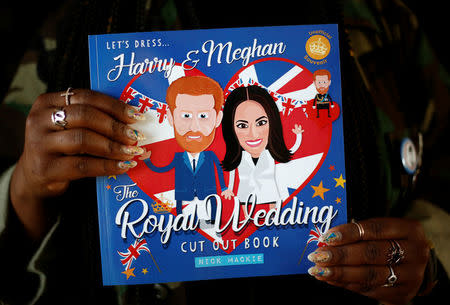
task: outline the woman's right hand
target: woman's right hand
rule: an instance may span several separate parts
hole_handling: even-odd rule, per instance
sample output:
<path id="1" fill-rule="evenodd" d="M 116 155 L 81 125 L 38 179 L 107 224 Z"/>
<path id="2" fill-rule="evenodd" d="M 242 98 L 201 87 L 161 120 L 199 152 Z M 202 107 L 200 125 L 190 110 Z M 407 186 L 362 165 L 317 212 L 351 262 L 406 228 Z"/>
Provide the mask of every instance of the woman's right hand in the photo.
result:
<path id="1" fill-rule="evenodd" d="M 149 159 L 151 155 L 151 151 L 147 151 L 144 147 L 143 149 L 143 153 L 140 155 L 139 160 L 144 160 Z"/>
<path id="2" fill-rule="evenodd" d="M 225 199 L 229 200 L 233 197 L 235 196 L 232 190 L 228 189 L 227 189 L 223 191 L 222 190 L 221 197 L 222 195 Z"/>
<path id="3" fill-rule="evenodd" d="M 15 168 L 10 185 L 10 198 L 16 213 L 30 235 L 35 238 L 41 237 L 48 227 L 49 210 L 45 203 L 46 199 L 63 194 L 71 181 L 86 177 L 117 175 L 122 174 L 137 164 L 132 157 L 143 153 L 143 149 L 134 145 L 143 138 L 142 134 L 128 126 L 144 117 L 132 107 L 108 96 L 91 90 L 77 89 L 70 98 L 70 105 L 65 105 L 65 98 L 60 95 L 65 92 L 43 94 L 35 101 L 26 121 L 25 139 L 24 150 Z M 59 110 L 64 110 L 67 125 L 63 127 L 54 124 L 52 120 L 52 114 Z"/>

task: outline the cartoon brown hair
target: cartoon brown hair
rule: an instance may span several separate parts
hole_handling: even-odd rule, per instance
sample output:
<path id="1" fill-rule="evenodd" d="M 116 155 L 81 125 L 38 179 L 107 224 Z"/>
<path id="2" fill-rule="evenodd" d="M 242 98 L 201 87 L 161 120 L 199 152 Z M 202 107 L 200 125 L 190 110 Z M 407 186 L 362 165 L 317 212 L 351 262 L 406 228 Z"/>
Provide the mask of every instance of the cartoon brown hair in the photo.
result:
<path id="1" fill-rule="evenodd" d="M 313 79 L 315 80 L 317 75 L 326 75 L 328 76 L 328 80 L 332 79 L 331 78 L 331 74 L 328 70 L 324 69 L 318 69 L 320 70 L 316 70 L 313 74 Z"/>
<path id="2" fill-rule="evenodd" d="M 171 112 L 175 109 L 175 104 L 176 98 L 178 94 L 187 94 L 195 96 L 200 95 L 208 94 L 212 94 L 214 98 L 215 103 L 214 107 L 217 113 L 221 110 L 224 100 L 223 90 L 217 82 L 211 78 L 204 76 L 185 76 L 173 81 L 167 90 L 166 95 L 166 102 L 168 105 Z"/>

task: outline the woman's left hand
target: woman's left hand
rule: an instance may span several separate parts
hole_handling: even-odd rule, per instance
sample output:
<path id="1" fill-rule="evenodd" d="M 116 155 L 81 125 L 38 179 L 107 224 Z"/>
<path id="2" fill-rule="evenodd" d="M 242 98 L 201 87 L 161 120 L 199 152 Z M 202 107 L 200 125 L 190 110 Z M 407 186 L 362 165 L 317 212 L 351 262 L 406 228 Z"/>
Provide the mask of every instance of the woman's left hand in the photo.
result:
<path id="1" fill-rule="evenodd" d="M 394 218 L 379 218 L 362 221 L 357 224 L 353 223 L 340 225 L 329 230 L 321 239 L 328 246 L 320 247 L 312 253 L 308 255 L 308 259 L 317 264 L 309 269 L 309 273 L 319 280 L 335 285 L 378 300 L 386 304 L 405 304 L 417 294 L 423 280 L 425 267 L 428 261 L 430 249 L 422 227 L 418 222 L 410 220 Z M 392 254 L 396 248 L 397 254 Z"/>
<path id="2" fill-rule="evenodd" d="M 299 134 L 304 132 L 304 130 L 303 130 L 301 125 L 295 124 L 293 129 L 292 130 L 293 133 L 298 135 Z"/>

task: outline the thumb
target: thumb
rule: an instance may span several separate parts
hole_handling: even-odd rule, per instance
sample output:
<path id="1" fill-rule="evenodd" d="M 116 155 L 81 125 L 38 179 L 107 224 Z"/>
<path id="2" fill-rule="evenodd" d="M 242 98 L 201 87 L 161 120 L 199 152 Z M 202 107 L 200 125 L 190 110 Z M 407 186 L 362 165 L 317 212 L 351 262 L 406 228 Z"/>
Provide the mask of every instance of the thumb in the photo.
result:
<path id="1" fill-rule="evenodd" d="M 54 182 L 47 184 L 47 187 L 48 191 L 55 195 L 58 195 L 64 193 L 66 189 L 67 189 L 69 185 L 69 181 L 66 181 L 62 182 Z"/>

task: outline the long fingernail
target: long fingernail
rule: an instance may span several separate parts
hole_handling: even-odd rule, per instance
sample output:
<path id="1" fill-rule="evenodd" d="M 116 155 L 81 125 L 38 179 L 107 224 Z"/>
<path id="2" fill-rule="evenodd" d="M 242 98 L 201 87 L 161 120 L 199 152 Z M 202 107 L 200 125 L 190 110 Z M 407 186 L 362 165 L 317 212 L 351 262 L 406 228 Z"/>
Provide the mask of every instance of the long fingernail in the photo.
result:
<path id="1" fill-rule="evenodd" d="M 339 232 L 327 232 L 327 233 L 320 237 L 318 240 L 327 244 L 331 244 L 339 241 L 342 240 L 342 234 Z"/>
<path id="2" fill-rule="evenodd" d="M 127 131 L 127 136 L 131 139 L 137 141 L 141 141 L 145 139 L 145 136 L 140 132 L 131 128 L 128 128 Z"/>
<path id="3" fill-rule="evenodd" d="M 331 275 L 331 271 L 329 268 L 325 267 L 314 266 L 308 269 L 308 273 L 312 276 L 314 276 L 327 277 Z"/>
<path id="4" fill-rule="evenodd" d="M 146 119 L 146 118 L 143 113 L 140 112 L 132 108 L 128 107 L 127 112 L 128 116 L 133 119 L 139 120 L 141 121 Z"/>
<path id="5" fill-rule="evenodd" d="M 331 259 L 332 255 L 333 254 L 329 251 L 322 251 L 318 250 L 311 253 L 307 257 L 309 261 L 316 263 L 322 263 L 327 262 Z"/>
<path id="6" fill-rule="evenodd" d="M 122 147 L 121 145 L 121 151 L 126 154 L 135 156 L 140 155 L 144 153 L 144 149 L 138 146 L 127 146 L 123 145 Z"/>
<path id="7" fill-rule="evenodd" d="M 118 162 L 118 167 L 122 169 L 127 169 L 134 168 L 137 164 L 137 162 L 133 160 L 129 161 L 122 161 Z"/>

